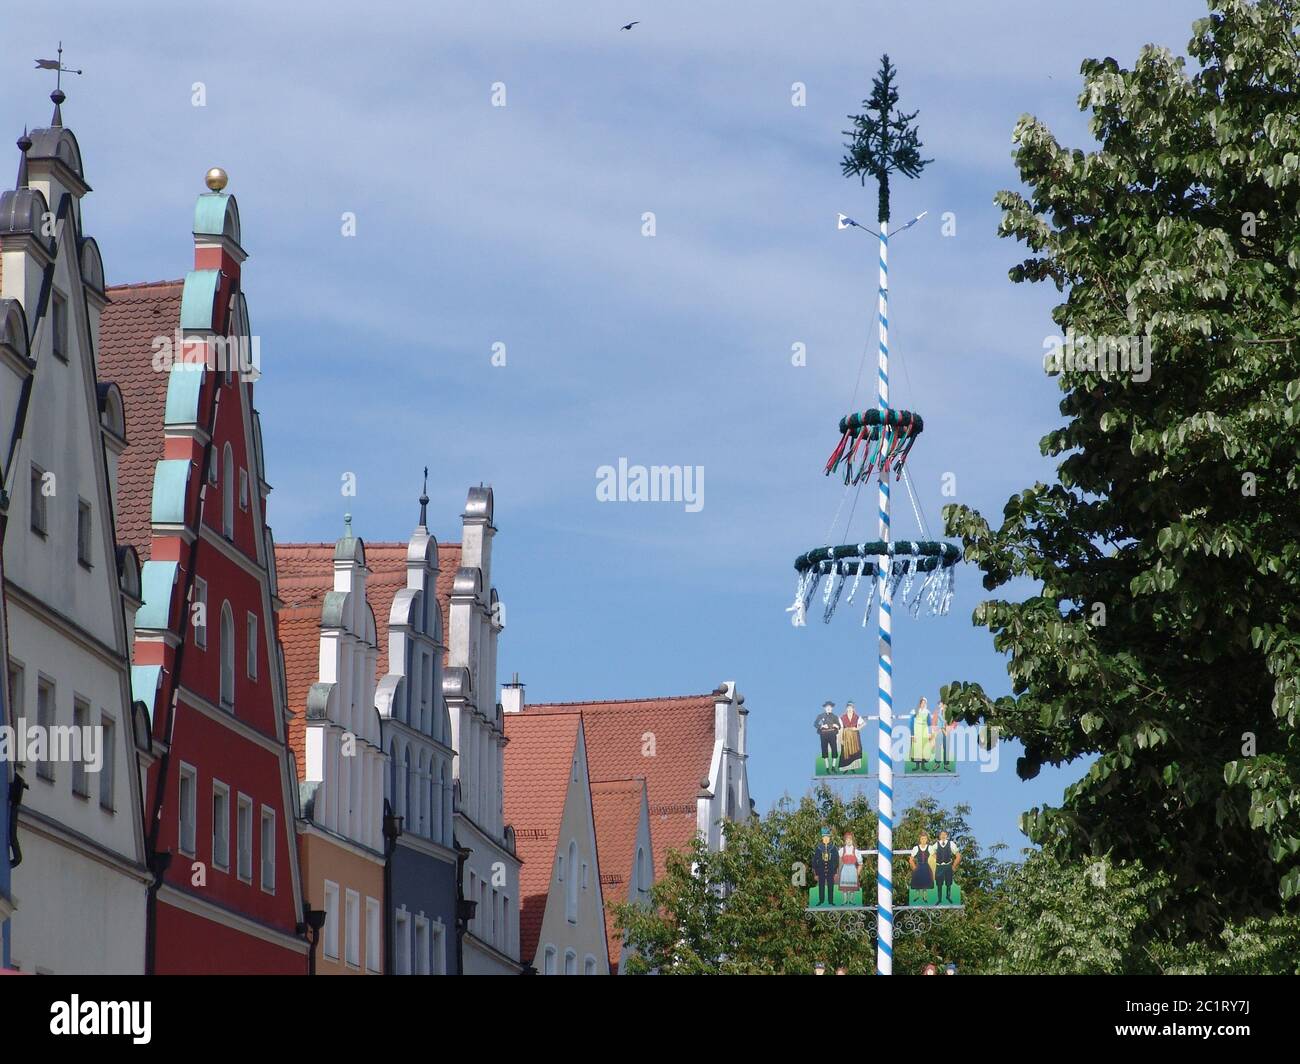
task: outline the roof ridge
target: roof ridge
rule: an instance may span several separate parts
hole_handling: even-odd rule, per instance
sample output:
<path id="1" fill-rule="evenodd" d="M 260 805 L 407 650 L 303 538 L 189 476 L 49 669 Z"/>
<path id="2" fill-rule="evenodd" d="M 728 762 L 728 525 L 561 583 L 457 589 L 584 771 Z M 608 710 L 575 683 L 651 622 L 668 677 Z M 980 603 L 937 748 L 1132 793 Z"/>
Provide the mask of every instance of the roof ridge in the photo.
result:
<path id="1" fill-rule="evenodd" d="M 125 283 L 105 286 L 106 293 L 125 290 L 137 290 L 147 288 L 184 286 L 184 278 L 177 279 Z"/>
<path id="2" fill-rule="evenodd" d="M 542 703 L 529 703 L 524 706 L 524 710 L 549 707 L 576 706 L 617 705 L 621 704 L 695 700 L 704 699 L 713 699 L 717 692 L 709 692 L 698 694 L 670 696 L 656 696 L 641 698 L 624 698 L 566 701 Z"/>

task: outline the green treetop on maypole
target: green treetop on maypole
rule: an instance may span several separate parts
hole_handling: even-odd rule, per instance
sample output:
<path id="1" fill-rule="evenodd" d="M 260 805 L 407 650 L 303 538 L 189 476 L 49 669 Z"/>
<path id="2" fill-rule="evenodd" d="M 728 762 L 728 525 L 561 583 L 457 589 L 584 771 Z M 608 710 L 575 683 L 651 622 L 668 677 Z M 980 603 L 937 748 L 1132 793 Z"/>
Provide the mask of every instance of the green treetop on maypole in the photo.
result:
<path id="1" fill-rule="evenodd" d="M 922 147 L 914 122 L 919 112 L 901 113 L 897 108 L 899 96 L 894 80 L 896 72 L 887 54 L 882 56 L 880 72 L 874 77 L 871 95 L 863 102 L 864 114 L 850 115 L 854 128 L 843 132 L 852 139 L 845 145 L 847 152 L 841 165 L 845 176 L 858 176 L 864 186 L 868 175 L 877 178 L 879 193 L 878 221 L 885 224 L 890 219 L 889 173 L 896 172 L 915 179 L 932 160 L 921 158 L 920 151 Z"/>

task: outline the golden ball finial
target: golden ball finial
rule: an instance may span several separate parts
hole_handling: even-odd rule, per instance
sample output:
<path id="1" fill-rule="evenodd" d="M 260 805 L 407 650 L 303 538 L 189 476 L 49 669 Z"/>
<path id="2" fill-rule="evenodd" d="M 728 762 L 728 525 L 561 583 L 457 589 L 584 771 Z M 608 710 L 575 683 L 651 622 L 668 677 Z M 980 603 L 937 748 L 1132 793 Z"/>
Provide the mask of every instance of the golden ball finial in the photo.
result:
<path id="1" fill-rule="evenodd" d="M 208 170 L 205 176 L 205 182 L 208 188 L 214 192 L 219 192 L 225 189 L 228 182 L 228 176 L 225 170 L 219 167 L 215 167 Z"/>

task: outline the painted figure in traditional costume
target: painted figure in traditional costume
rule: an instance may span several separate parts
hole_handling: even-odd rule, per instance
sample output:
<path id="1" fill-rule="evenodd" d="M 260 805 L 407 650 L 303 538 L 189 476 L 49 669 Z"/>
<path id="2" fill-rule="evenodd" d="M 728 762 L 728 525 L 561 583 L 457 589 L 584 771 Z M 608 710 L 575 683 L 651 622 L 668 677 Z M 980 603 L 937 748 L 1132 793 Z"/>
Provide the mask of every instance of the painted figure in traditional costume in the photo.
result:
<path id="1" fill-rule="evenodd" d="M 939 832 L 939 838 L 933 849 L 935 865 L 935 882 L 938 888 L 938 904 L 953 904 L 952 889 L 954 882 L 954 873 L 961 861 L 961 852 L 949 840 L 948 832 L 944 830 Z"/>
<path id="2" fill-rule="evenodd" d="M 843 839 L 843 845 L 839 850 L 838 886 L 843 900 L 852 903 L 860 903 L 861 877 L 863 858 L 862 852 L 856 848 L 853 833 L 846 830 Z"/>
<path id="3" fill-rule="evenodd" d="M 834 771 L 838 766 L 839 753 L 837 740 L 841 727 L 839 719 L 833 711 L 835 703 L 828 701 L 824 703 L 822 712 L 815 720 L 814 724 L 820 738 L 821 755 L 828 771 Z"/>
<path id="4" fill-rule="evenodd" d="M 862 759 L 863 752 L 861 738 L 861 729 L 865 720 L 857 713 L 853 702 L 847 702 L 845 714 L 839 720 L 841 728 L 838 736 L 839 748 L 839 766 L 842 770 L 849 769 Z"/>
<path id="5" fill-rule="evenodd" d="M 812 863 L 813 873 L 817 883 L 818 895 L 817 905 L 834 904 L 834 887 L 839 864 L 839 850 L 831 843 L 831 835 L 829 827 L 823 826 L 821 833 L 821 839 L 814 851 Z"/>
<path id="6" fill-rule="evenodd" d="M 932 847 L 927 833 L 922 832 L 919 837 L 917 846 L 913 847 L 909 853 L 909 866 L 911 870 L 910 888 L 914 891 L 927 892 L 934 887 L 934 875 L 931 865 Z"/>
<path id="7" fill-rule="evenodd" d="M 946 704 L 940 700 L 933 713 L 931 720 L 931 735 L 934 746 L 934 757 L 945 770 L 954 765 L 956 753 L 954 731 L 957 725 L 955 721 L 949 722 L 946 717 Z"/>
<path id="8" fill-rule="evenodd" d="M 927 698 L 922 697 L 912 716 L 912 733 L 910 755 L 910 760 L 914 767 L 920 768 L 932 759 L 932 745 L 930 731 L 930 721 Z"/>

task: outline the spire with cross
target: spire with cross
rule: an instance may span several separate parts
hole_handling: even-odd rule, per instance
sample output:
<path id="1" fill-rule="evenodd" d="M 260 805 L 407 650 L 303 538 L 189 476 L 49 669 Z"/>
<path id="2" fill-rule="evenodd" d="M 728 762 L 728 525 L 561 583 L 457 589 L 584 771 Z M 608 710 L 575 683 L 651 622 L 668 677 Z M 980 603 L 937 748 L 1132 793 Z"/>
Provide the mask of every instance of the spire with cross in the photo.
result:
<path id="1" fill-rule="evenodd" d="M 68 68 L 62 65 L 62 42 L 60 41 L 58 47 L 56 59 L 35 59 L 36 69 L 56 71 L 56 89 L 50 94 L 55 106 L 51 123 L 52 127 L 62 127 L 61 104 L 66 99 L 66 95 L 61 88 L 61 73 L 67 73 L 81 75 L 83 70 Z"/>

